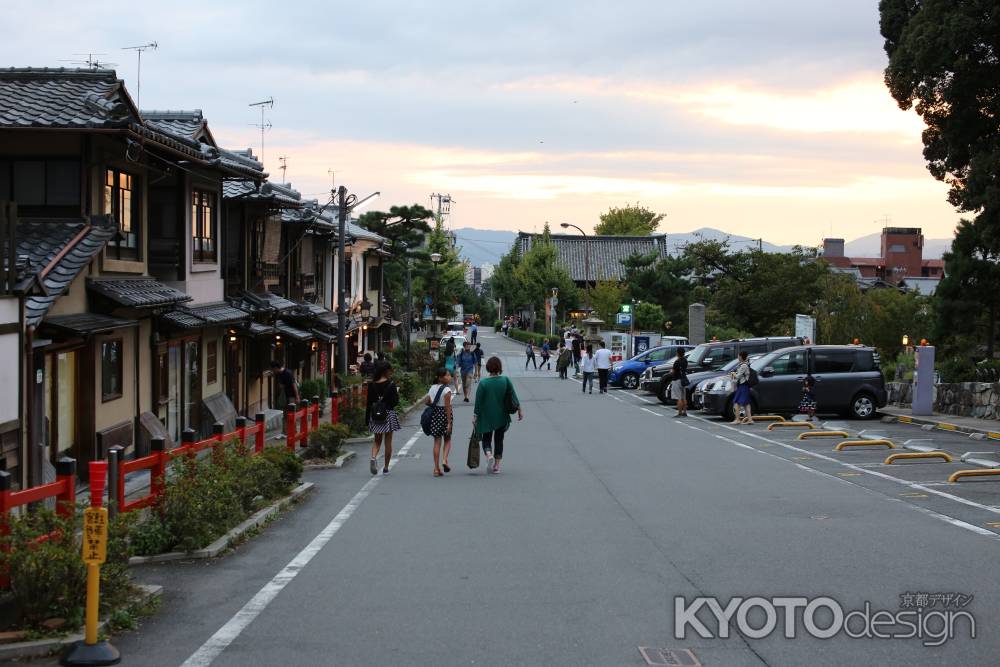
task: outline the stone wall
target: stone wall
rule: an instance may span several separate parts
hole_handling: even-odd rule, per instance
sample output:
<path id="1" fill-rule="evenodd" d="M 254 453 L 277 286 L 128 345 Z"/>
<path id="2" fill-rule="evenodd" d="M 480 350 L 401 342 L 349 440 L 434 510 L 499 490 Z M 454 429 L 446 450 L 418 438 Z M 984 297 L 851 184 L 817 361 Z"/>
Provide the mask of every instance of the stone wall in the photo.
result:
<path id="1" fill-rule="evenodd" d="M 935 385 L 934 400 L 934 411 L 942 414 L 1000 420 L 1000 383 L 968 383 L 939 384 Z M 890 406 L 909 407 L 912 403 L 912 383 L 887 383 L 888 401 Z"/>

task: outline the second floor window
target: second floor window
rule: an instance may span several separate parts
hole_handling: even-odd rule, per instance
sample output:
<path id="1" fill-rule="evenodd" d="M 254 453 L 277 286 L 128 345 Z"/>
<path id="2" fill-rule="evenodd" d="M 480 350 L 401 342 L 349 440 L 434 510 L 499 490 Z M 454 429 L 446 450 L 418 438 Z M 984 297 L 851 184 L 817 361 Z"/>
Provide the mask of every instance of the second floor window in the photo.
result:
<path id="1" fill-rule="evenodd" d="M 217 244 L 215 218 L 215 194 L 208 192 L 193 190 L 192 195 L 192 208 L 191 212 L 192 232 L 192 260 L 197 263 L 215 263 L 217 259 Z"/>
<path id="2" fill-rule="evenodd" d="M 137 191 L 137 178 L 115 168 L 106 169 L 103 203 L 103 212 L 114 219 L 119 229 L 119 236 L 108 243 L 109 254 L 118 259 L 139 259 L 139 240 L 140 218 Z"/>

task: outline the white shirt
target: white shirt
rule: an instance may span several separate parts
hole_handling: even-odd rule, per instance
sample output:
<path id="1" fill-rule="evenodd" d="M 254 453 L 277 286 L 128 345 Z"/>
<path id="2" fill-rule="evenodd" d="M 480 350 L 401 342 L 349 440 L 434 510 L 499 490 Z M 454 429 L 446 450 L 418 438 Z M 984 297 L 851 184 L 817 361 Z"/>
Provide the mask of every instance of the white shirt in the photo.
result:
<path id="1" fill-rule="evenodd" d="M 447 385 L 444 385 L 444 389 L 439 400 L 438 401 L 437 406 L 441 407 L 445 407 L 445 400 L 447 396 L 453 393 L 451 387 Z M 426 395 L 432 405 L 439 389 L 443 385 L 433 384 Z"/>
<path id="2" fill-rule="evenodd" d="M 612 364 L 611 361 L 611 351 L 606 348 L 599 348 L 594 354 L 595 364 L 597 369 L 610 369 Z"/>
<path id="3" fill-rule="evenodd" d="M 581 359 L 581 367 L 583 372 L 587 373 L 591 373 L 595 372 L 595 364 L 594 359 L 591 355 L 584 353 Z"/>

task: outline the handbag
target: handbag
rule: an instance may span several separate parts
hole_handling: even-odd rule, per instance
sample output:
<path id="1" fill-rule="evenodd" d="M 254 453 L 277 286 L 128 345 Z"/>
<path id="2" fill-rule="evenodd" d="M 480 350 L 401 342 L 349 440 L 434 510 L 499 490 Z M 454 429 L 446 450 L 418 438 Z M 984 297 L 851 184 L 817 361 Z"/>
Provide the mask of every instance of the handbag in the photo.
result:
<path id="1" fill-rule="evenodd" d="M 480 463 L 479 439 L 476 433 L 475 429 L 473 429 L 468 445 L 467 466 L 471 469 L 475 469 L 479 467 Z"/>
<path id="2" fill-rule="evenodd" d="M 507 386 L 504 398 L 504 407 L 508 415 L 516 413 L 519 408 L 519 404 L 514 395 L 512 382 L 507 377 Z"/>
<path id="3" fill-rule="evenodd" d="M 446 387 L 443 384 L 439 389 L 432 404 L 424 409 L 421 415 L 421 425 L 423 432 L 427 435 L 432 435 L 432 421 L 435 407 L 436 407 L 442 393 Z"/>

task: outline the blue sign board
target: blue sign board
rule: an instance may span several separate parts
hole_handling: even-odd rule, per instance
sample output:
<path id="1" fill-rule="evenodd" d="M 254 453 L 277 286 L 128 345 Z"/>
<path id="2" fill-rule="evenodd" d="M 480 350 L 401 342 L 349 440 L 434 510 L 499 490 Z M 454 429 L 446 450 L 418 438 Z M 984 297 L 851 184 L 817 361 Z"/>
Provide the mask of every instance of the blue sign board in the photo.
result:
<path id="1" fill-rule="evenodd" d="M 632 314 L 621 312 L 617 314 L 617 324 L 620 326 L 631 326 L 632 320 Z"/>
<path id="2" fill-rule="evenodd" d="M 634 336 L 634 345 L 633 356 L 646 351 L 650 348 L 650 336 Z"/>

